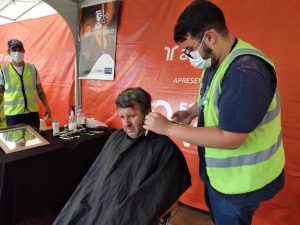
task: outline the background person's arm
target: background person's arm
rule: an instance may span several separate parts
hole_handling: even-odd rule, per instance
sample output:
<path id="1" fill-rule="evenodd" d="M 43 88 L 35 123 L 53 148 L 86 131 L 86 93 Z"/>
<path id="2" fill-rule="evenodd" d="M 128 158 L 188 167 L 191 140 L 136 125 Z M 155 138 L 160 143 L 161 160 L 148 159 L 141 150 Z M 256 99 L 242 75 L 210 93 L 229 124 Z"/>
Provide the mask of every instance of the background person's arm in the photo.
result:
<path id="1" fill-rule="evenodd" d="M 37 92 L 40 99 L 44 105 L 46 110 L 45 113 L 45 117 L 47 114 L 50 119 L 51 115 L 51 111 L 49 106 L 47 102 L 45 93 L 41 84 L 37 84 L 36 86 L 37 88 Z"/>

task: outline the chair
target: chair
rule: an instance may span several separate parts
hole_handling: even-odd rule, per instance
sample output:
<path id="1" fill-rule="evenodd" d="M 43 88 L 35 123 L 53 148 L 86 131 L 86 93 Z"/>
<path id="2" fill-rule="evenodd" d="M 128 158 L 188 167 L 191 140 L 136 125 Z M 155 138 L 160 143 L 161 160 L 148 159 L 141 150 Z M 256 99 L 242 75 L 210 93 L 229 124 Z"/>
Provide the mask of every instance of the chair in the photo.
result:
<path id="1" fill-rule="evenodd" d="M 172 216 L 174 216 L 177 210 L 178 206 L 178 201 L 176 201 L 165 213 L 161 216 L 159 224 L 164 225 L 169 225 L 169 221 Z"/>

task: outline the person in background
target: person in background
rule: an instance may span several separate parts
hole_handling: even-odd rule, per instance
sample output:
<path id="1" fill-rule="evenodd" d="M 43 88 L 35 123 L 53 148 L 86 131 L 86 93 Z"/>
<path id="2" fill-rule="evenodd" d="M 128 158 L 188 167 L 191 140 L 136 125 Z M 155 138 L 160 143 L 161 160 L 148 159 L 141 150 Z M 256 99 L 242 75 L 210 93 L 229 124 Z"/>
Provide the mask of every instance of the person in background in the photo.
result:
<path id="1" fill-rule="evenodd" d="M 51 112 L 47 102 L 45 93 L 42 87 L 38 73 L 34 65 L 24 62 L 24 56 L 25 50 L 22 42 L 16 39 L 12 39 L 8 41 L 8 54 L 10 54 L 12 62 L 1 66 L 0 75 L 0 102 L 4 101 L 4 112 L 7 126 L 10 126 L 22 123 L 27 124 L 38 130 L 40 125 L 38 99 L 39 97 L 46 109 L 45 116 L 51 118 Z"/>
<path id="2" fill-rule="evenodd" d="M 172 116 L 173 120 L 185 123 L 186 125 L 172 123 L 159 113 L 153 112 L 146 116 L 144 128 L 197 145 L 200 159 L 200 176 L 205 186 L 205 198 L 212 219 L 216 225 L 250 225 L 253 215 L 261 202 L 272 198 L 284 187 L 284 169 L 285 158 L 282 140 L 280 102 L 278 93 L 276 72 L 272 61 L 262 52 L 243 40 L 236 38 L 228 31 L 223 13 L 216 5 L 209 1 L 201 0 L 195 0 L 187 7 L 178 18 L 174 31 L 174 40 L 183 47 L 186 56 L 194 67 L 203 70 L 201 80 L 201 86 L 197 103 L 184 111 L 177 111 Z M 198 116 L 198 126 L 194 127 L 187 125 Z"/>
<path id="3" fill-rule="evenodd" d="M 89 225 L 93 224 L 102 225 L 157 225 L 161 216 L 172 206 L 191 184 L 189 171 L 185 160 L 180 150 L 172 140 L 165 136 L 150 132 L 146 135 L 143 125 L 145 116 L 151 111 L 151 96 L 143 89 L 138 87 L 126 89 L 119 94 L 116 100 L 117 111 L 122 123 L 123 128 L 114 132 L 107 141 L 100 154 L 56 219 L 53 225 Z"/>

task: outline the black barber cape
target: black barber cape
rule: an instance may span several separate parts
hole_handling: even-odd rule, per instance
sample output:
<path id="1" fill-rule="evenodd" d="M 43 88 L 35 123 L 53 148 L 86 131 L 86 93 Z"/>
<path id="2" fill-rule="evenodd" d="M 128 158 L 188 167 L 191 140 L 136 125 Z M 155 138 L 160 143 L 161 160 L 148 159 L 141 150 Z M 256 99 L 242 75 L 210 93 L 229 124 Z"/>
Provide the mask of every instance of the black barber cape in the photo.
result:
<path id="1" fill-rule="evenodd" d="M 191 184 L 189 171 L 185 160 L 180 150 L 168 137 L 149 132 L 147 136 L 143 136 L 133 139 L 129 138 L 123 130 L 118 130 L 111 135 L 100 154 L 56 219 L 53 225 L 156 225 L 159 218 L 185 191 Z"/>

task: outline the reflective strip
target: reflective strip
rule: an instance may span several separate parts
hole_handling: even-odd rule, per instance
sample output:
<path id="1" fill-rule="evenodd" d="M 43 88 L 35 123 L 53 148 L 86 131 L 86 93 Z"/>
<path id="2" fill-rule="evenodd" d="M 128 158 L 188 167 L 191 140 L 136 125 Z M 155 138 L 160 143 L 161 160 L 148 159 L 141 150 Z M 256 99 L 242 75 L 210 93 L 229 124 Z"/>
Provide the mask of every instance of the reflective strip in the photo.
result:
<path id="1" fill-rule="evenodd" d="M 280 100 L 277 88 L 275 92 L 276 98 L 276 106 L 272 111 L 268 111 L 261 122 L 258 126 L 261 126 L 270 122 L 277 116 L 279 115 L 280 111 Z M 254 49 L 242 48 L 244 49 L 239 49 L 233 52 L 232 54 L 227 61 L 226 66 L 231 63 L 233 59 L 239 55 L 251 54 L 255 54 L 259 55 L 266 60 L 269 60 L 271 63 L 271 60 L 269 58 L 259 51 L 255 49 Z M 214 99 L 213 99 L 215 107 L 216 115 L 218 119 L 219 117 L 219 112 L 218 103 L 220 95 L 219 90 L 220 77 L 219 76 L 217 83 L 216 81 L 216 85 L 214 93 Z"/>
<path id="2" fill-rule="evenodd" d="M 4 140 L 11 141 L 13 137 L 13 132 L 10 132 L 6 133 L 6 139 Z"/>
<path id="3" fill-rule="evenodd" d="M 3 71 L 4 79 L 5 83 L 7 83 L 8 90 L 9 89 L 13 88 L 12 87 L 10 78 L 8 70 L 8 65 L 6 64 L 4 65 L 3 66 Z"/>
<path id="4" fill-rule="evenodd" d="M 206 161 L 207 167 L 214 168 L 222 168 L 237 167 L 250 165 L 254 165 L 261 162 L 265 161 L 272 157 L 277 151 L 281 144 L 282 140 L 282 134 L 280 131 L 277 141 L 274 145 L 267 149 L 254 153 L 240 156 L 225 158 L 215 158 L 205 157 Z M 227 150 L 230 151 L 232 150 Z"/>
<path id="5" fill-rule="evenodd" d="M 22 90 L 22 87 L 16 87 L 12 88 L 12 86 L 8 70 L 8 64 L 4 64 L 6 65 L 3 65 L 3 73 L 5 82 L 7 82 L 7 84 L 8 88 L 4 90 L 6 91 L 5 92 L 9 93 L 11 92 L 18 91 Z M 34 84 L 36 84 L 37 80 L 36 77 L 37 79 L 36 71 L 33 65 L 29 64 L 26 64 L 25 63 L 23 72 L 24 74 L 25 66 L 27 65 L 29 69 L 30 73 L 33 83 Z M 32 90 L 36 89 L 36 86 L 34 85 L 26 87 L 25 86 L 25 90 Z"/>
<path id="6" fill-rule="evenodd" d="M 251 55 L 253 54 L 258 55 L 265 59 L 266 61 L 271 62 L 272 62 L 268 57 L 261 52 L 256 49 L 248 48 L 242 48 L 237 50 L 232 53 L 227 61 L 226 67 L 227 66 L 231 63 L 234 58 L 240 55 L 244 55 L 251 54 Z"/>
<path id="7" fill-rule="evenodd" d="M 36 84 L 37 80 L 36 82 L 36 71 L 33 65 L 29 64 L 27 64 L 32 78 L 33 84 Z"/>
<path id="8" fill-rule="evenodd" d="M 214 99 L 213 99 L 215 107 L 216 117 L 217 118 L 219 118 L 219 112 L 218 103 L 220 95 L 219 91 L 219 87 L 218 89 L 220 80 L 221 77 L 219 76 L 217 81 L 216 84 L 214 95 Z"/>
<path id="9" fill-rule="evenodd" d="M 276 118 L 279 115 L 280 111 L 280 100 L 277 88 L 275 92 L 276 100 L 276 106 L 272 111 L 268 111 L 265 115 L 263 119 L 259 125 L 257 126 L 261 126 L 266 124 L 270 122 Z"/>
<path id="10" fill-rule="evenodd" d="M 22 86 L 18 86 L 20 87 L 7 88 L 5 91 L 5 92 L 10 93 L 11 92 L 22 91 Z M 36 86 L 25 86 L 25 90 L 36 90 Z"/>
<path id="11" fill-rule="evenodd" d="M 209 88 L 209 87 L 207 84 L 206 90 L 202 97 L 201 98 L 200 102 L 200 106 L 205 106 L 208 102 L 207 95 Z"/>
<path id="12" fill-rule="evenodd" d="M 4 105 L 10 105 L 23 104 L 25 103 L 24 99 L 19 99 L 21 100 L 9 101 L 4 101 Z M 30 103 L 37 103 L 38 101 L 38 99 L 37 98 L 33 98 L 31 99 L 27 99 L 27 102 Z"/>
<path id="13" fill-rule="evenodd" d="M 280 111 L 280 100 L 278 92 L 278 91 L 276 88 L 275 94 L 276 100 L 276 104 L 275 108 L 271 111 L 267 111 L 264 117 L 258 126 L 261 126 L 266 124 L 270 122 L 276 118 L 279 115 Z M 218 89 L 218 87 L 216 87 L 214 95 L 214 102 L 217 119 L 219 117 L 218 100 L 220 96 Z M 218 86 L 217 84 L 216 86 Z"/>

